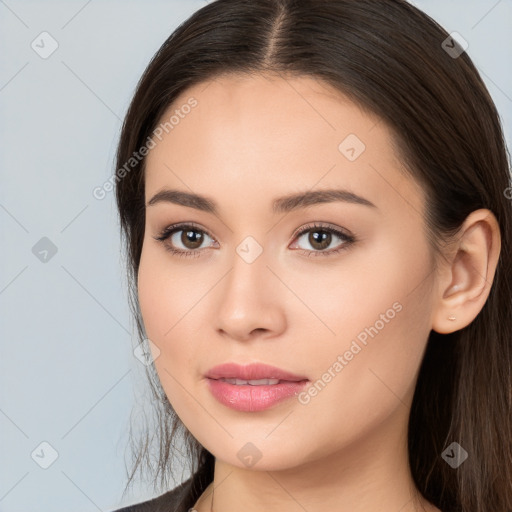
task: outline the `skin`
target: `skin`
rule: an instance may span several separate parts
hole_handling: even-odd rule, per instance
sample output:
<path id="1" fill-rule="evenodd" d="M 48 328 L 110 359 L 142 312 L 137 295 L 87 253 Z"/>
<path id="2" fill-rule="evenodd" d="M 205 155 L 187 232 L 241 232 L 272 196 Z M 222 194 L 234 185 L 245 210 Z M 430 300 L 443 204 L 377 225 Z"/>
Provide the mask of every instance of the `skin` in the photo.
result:
<path id="1" fill-rule="evenodd" d="M 334 89 L 313 78 L 228 75 L 190 88 L 177 98 L 164 118 L 193 96 L 199 104 L 156 144 L 146 159 L 146 202 L 165 187 L 205 195 L 220 205 L 218 215 L 163 201 L 146 208 L 146 228 L 138 279 L 139 300 L 147 335 L 154 345 L 155 366 L 164 389 L 177 414 L 197 440 L 215 456 L 214 511 L 273 511 L 406 512 L 416 510 L 438 511 L 416 492 L 407 462 L 407 420 L 420 364 L 431 329 L 445 333 L 463 328 L 477 316 L 488 296 L 500 250 L 499 227 L 489 210 L 477 210 L 468 217 L 454 242 L 446 246 L 442 257 L 436 257 L 427 240 L 424 221 L 424 192 L 402 169 L 399 156 L 394 153 L 390 130 L 377 118 L 366 113 Z M 221 404 L 210 394 L 204 374 L 216 364 L 263 362 L 309 378 L 312 386 L 351 346 L 352 341 L 397 303 L 402 307 L 367 343 L 306 405 L 294 397 L 261 412 L 238 412 Z M 376 208 L 345 202 L 324 202 L 284 214 L 271 212 L 272 199 L 292 193 L 341 187 L 370 200 Z M 315 222 L 349 231 L 357 240 L 340 252 L 326 256 L 305 234 L 294 238 L 296 231 Z M 191 221 L 207 232 L 199 249 L 184 245 L 181 231 L 173 236 L 175 249 L 195 251 L 195 257 L 178 257 L 165 249 L 173 244 L 155 240 L 168 225 Z M 348 134 L 356 134 L 367 148 L 352 162 L 337 148 Z M 254 238 L 264 251 L 250 264 L 238 255 L 236 248 L 248 235 Z M 252 468 L 244 464 L 236 454 L 250 441 L 262 456 Z M 194 506 L 200 512 L 212 509 L 211 484 Z M 333 234 L 325 252 L 339 248 L 344 241 Z"/>

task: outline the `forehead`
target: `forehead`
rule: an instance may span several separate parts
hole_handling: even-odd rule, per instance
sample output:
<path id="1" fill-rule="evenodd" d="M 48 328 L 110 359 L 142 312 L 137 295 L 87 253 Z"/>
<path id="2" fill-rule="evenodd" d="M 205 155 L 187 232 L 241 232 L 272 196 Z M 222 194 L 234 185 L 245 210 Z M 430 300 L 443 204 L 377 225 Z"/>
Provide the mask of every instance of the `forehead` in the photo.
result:
<path id="1" fill-rule="evenodd" d="M 348 130 L 363 137 L 366 132 L 372 130 L 380 121 L 377 116 L 363 110 L 342 93 L 320 79 L 304 76 L 264 74 L 226 74 L 195 85 L 182 92 L 168 108 L 162 119 L 164 123 L 175 112 L 180 110 L 193 98 L 197 101 L 197 105 L 193 110 L 187 123 L 192 128 L 198 128 L 215 120 L 215 130 L 210 132 L 210 139 L 233 128 L 240 137 L 249 135 L 253 139 L 265 136 L 268 148 L 272 141 L 272 134 L 300 136 L 312 143 L 329 134 L 338 137 Z M 385 129 L 375 134 L 386 137 L 390 135 Z M 252 131 L 248 133 L 238 131 L 244 127 Z M 278 146 L 282 147 L 283 140 L 273 142 Z"/>
<path id="2" fill-rule="evenodd" d="M 147 157 L 146 174 L 146 199 L 159 189 L 170 184 L 184 186 L 197 191 L 236 195 L 241 203 L 268 196 L 270 190 L 275 190 L 277 195 L 295 190 L 343 186 L 356 192 L 365 191 L 372 202 L 396 201 L 396 194 L 404 197 L 421 195 L 421 190 L 400 170 L 402 165 L 394 150 L 392 134 L 383 121 L 359 107 L 344 95 L 327 84 L 315 78 L 268 75 L 224 75 L 189 88 L 180 94 L 162 117 L 160 125 L 166 127 L 159 139 L 153 137 L 156 144 Z"/>

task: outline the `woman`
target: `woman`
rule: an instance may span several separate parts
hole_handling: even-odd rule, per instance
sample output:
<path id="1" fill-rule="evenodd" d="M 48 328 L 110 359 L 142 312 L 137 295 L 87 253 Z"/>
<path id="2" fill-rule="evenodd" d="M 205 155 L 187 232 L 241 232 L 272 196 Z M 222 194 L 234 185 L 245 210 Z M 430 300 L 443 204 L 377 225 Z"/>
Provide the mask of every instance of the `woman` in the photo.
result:
<path id="1" fill-rule="evenodd" d="M 116 193 L 122 228 L 125 237 L 138 331 L 155 361 L 148 368 L 158 412 L 159 474 L 163 484 L 170 475 L 171 457 L 185 440 L 191 478 L 154 499 L 122 511 L 287 511 L 304 510 L 489 512 L 512 510 L 512 277 L 510 176 L 507 154 L 497 111 L 465 48 L 422 12 L 402 0 L 217 0 L 199 10 L 174 32 L 155 55 L 141 79 L 124 123 L 117 155 Z M 138 453 L 133 474 L 150 455 L 147 441 Z"/>

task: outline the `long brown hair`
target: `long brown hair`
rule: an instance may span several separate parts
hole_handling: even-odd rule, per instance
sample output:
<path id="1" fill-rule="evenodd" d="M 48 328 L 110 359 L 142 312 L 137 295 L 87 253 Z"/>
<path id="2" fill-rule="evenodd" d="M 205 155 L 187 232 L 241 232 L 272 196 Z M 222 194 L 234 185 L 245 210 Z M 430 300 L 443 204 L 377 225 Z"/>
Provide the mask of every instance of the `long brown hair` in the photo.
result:
<path id="1" fill-rule="evenodd" d="M 144 194 L 144 157 L 137 160 L 127 171 L 126 162 L 145 145 L 172 101 L 189 87 L 224 73 L 248 73 L 273 72 L 285 75 L 308 76 L 323 80 L 387 123 L 396 139 L 396 150 L 410 176 L 423 186 L 427 200 L 425 223 L 430 244 L 436 252 L 456 232 L 471 211 L 488 207 L 498 219 L 502 239 L 501 252 L 492 288 L 483 309 L 469 326 L 447 335 L 431 332 L 418 378 L 409 419 L 408 442 L 410 466 L 415 483 L 423 496 L 445 512 L 512 512 L 512 219 L 511 184 L 508 155 L 496 107 L 469 56 L 450 38 L 449 47 L 460 51 L 451 54 L 444 43 L 450 35 L 427 15 L 403 0 L 216 0 L 197 11 L 171 34 L 154 56 L 140 80 L 124 122 L 117 153 L 116 197 L 127 253 L 131 303 L 141 341 L 145 333 L 138 303 L 136 280 L 143 242 L 145 219 Z M 127 485 L 145 462 L 164 486 L 171 473 L 171 455 L 180 446 L 176 440 L 183 435 L 197 496 L 213 478 L 214 457 L 196 442 L 176 416 L 161 387 L 153 366 L 147 367 L 157 415 L 156 433 L 148 431 L 141 443 L 134 445 L 134 464 Z M 454 470 L 440 455 L 451 442 L 457 442 L 469 453 L 468 459 Z M 158 442 L 158 461 L 151 467 L 149 444 L 154 433 Z"/>

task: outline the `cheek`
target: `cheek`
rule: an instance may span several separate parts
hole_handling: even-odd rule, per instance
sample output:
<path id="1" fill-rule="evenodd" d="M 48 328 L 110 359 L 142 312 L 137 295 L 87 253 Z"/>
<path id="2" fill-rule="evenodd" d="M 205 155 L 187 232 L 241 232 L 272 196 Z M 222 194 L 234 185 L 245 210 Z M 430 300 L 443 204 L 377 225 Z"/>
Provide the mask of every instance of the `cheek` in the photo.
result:
<path id="1" fill-rule="evenodd" d="M 137 282 L 139 303 L 147 334 L 150 339 L 154 338 L 167 344 L 166 340 L 170 340 L 182 321 L 186 319 L 187 311 L 191 310 L 200 297 L 195 283 L 192 266 L 179 268 L 174 264 L 170 263 L 170 256 L 161 248 L 152 246 L 150 240 L 149 243 L 144 242 L 139 269 Z"/>
<path id="2" fill-rule="evenodd" d="M 430 329 L 431 293 L 431 257 L 423 239 L 418 237 L 414 250 L 397 250 L 398 244 L 387 242 L 375 245 L 372 251 L 362 251 L 347 261 L 346 270 L 331 274 L 331 280 L 316 281 L 315 290 L 323 290 L 308 296 L 310 304 L 333 332 L 322 337 L 323 342 L 318 346 L 310 360 L 312 373 L 318 380 L 318 397 L 310 400 L 312 410 L 317 407 L 320 415 L 322 402 L 338 403 L 351 410 L 355 411 L 363 405 L 371 409 L 371 414 L 383 414 L 412 391 Z M 311 282 L 309 277 L 303 279 L 303 286 Z"/>
<path id="3" fill-rule="evenodd" d="M 155 366 L 161 365 L 163 361 L 179 361 L 187 358 L 187 348 L 194 346 L 190 344 L 180 344 L 180 350 L 176 350 L 176 344 L 172 341 L 180 338 L 180 332 L 187 323 L 187 312 L 193 308 L 194 297 L 195 293 L 191 286 L 186 286 L 188 278 L 182 273 L 172 272 L 172 268 L 157 251 L 147 250 L 143 248 L 138 276 L 138 296 L 140 308 L 147 336 L 160 349 L 160 356 L 155 361 Z"/>
<path id="4" fill-rule="evenodd" d="M 283 281 L 293 284 L 293 292 L 301 301 L 290 302 L 287 312 L 291 317 L 290 326 L 305 324 L 305 317 L 310 321 L 302 327 L 311 328 L 310 340 L 322 338 L 322 346 L 330 346 L 340 350 L 347 344 L 347 350 L 352 339 L 359 337 L 363 341 L 377 330 L 379 338 L 381 333 L 393 331 L 397 334 L 400 326 L 417 327 L 424 331 L 428 322 L 421 323 L 421 319 L 428 320 L 428 310 L 430 306 L 428 277 L 431 272 L 431 262 L 426 249 L 419 239 L 416 251 L 397 249 L 397 244 L 386 241 L 376 241 L 371 247 L 348 253 L 334 266 L 321 265 L 282 270 Z M 415 329 L 406 337 L 410 339 Z"/>
<path id="5" fill-rule="evenodd" d="M 138 293 L 139 303 L 145 329 L 147 336 L 160 351 L 155 359 L 153 352 L 155 368 L 161 384 L 175 411 L 179 414 L 181 410 L 187 410 L 194 405 L 187 402 L 187 394 L 183 392 L 183 387 L 190 377 L 190 373 L 193 366 L 194 356 L 192 352 L 194 345 L 179 342 L 183 335 L 183 329 L 186 324 L 186 308 L 183 304 L 187 302 L 186 290 L 181 289 L 181 280 L 172 279 L 167 273 L 166 269 L 168 265 L 159 260 L 159 256 L 143 251 L 138 276 Z"/>
<path id="6" fill-rule="evenodd" d="M 140 308 L 147 336 L 158 348 L 160 352 L 155 361 L 155 366 L 163 387 L 172 403 L 184 394 L 182 386 L 190 387 L 189 383 L 201 377 L 198 366 L 198 362 L 205 359 L 204 347 L 209 345 L 205 335 L 205 318 L 201 316 L 203 310 L 201 301 L 214 284 L 206 279 L 200 279 L 193 265 L 181 265 L 171 264 L 166 251 L 150 248 L 143 248 L 138 276 L 138 295 Z"/>
<path id="7" fill-rule="evenodd" d="M 382 230 L 383 234 L 374 233 L 369 242 L 361 245 L 354 251 L 346 253 L 333 268 L 321 265 L 309 272 L 295 272 L 294 291 L 303 298 L 316 317 L 310 316 L 317 329 L 322 333 L 321 338 L 320 352 L 332 359 L 350 349 L 353 341 L 357 341 L 362 349 L 355 358 L 362 363 L 383 365 L 386 361 L 400 362 L 400 358 L 410 358 L 417 363 L 416 355 L 421 353 L 430 329 L 429 323 L 431 303 L 432 257 L 426 241 L 417 226 L 411 226 L 406 233 L 390 229 Z M 320 358 L 322 366 L 326 364 L 325 358 Z"/>

